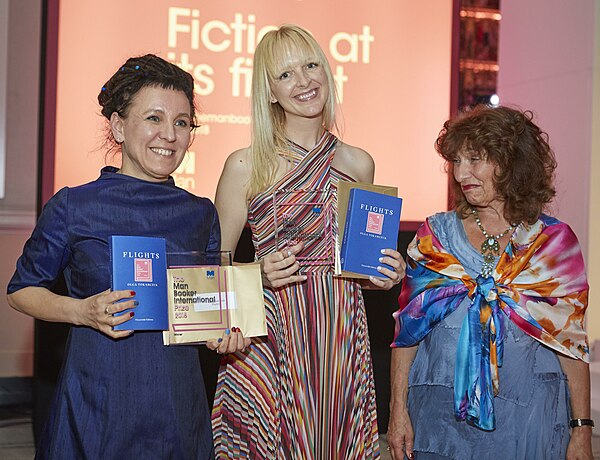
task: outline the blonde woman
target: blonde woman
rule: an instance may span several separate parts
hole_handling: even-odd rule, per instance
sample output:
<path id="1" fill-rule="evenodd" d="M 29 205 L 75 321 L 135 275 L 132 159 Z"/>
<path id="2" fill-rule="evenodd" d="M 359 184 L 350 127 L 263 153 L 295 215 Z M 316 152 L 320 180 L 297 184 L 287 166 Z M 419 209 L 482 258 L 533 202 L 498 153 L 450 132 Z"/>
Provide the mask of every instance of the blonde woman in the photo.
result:
<path id="1" fill-rule="evenodd" d="M 234 251 L 246 222 L 250 225 L 257 259 L 261 261 L 264 276 L 268 337 L 254 342 L 245 352 L 231 355 L 222 361 L 213 415 L 216 454 L 218 458 L 366 459 L 379 457 L 375 397 L 366 318 L 361 288 L 357 281 L 333 276 L 333 241 L 337 231 L 335 219 L 337 180 L 351 180 L 372 183 L 374 175 L 374 161 L 365 150 L 345 144 L 330 132 L 335 123 L 335 90 L 331 71 L 323 52 L 312 36 L 300 27 L 287 25 L 265 35 L 255 51 L 252 100 L 253 130 L 252 145 L 231 154 L 226 163 L 217 189 L 216 203 L 222 226 L 222 249 Z M 393 269 L 380 268 L 381 277 L 368 280 L 369 287 L 389 289 L 404 276 L 404 265 L 398 252 L 387 248 L 380 261 Z M 286 239 L 286 232 L 291 229 L 294 237 Z"/>

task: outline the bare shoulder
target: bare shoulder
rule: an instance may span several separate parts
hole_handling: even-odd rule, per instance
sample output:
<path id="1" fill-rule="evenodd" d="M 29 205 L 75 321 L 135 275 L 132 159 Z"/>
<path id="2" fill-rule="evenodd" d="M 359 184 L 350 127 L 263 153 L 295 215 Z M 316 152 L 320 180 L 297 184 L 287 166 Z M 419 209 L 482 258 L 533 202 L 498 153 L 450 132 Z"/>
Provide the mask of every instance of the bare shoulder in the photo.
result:
<path id="1" fill-rule="evenodd" d="M 245 197 L 249 185 L 251 173 L 251 162 L 249 148 L 244 148 L 235 151 L 229 155 L 226 161 L 217 186 L 217 190 L 215 199 L 218 209 L 224 196 L 230 197 L 235 196 Z"/>
<path id="2" fill-rule="evenodd" d="M 344 143 L 340 141 L 337 146 L 333 163 L 334 167 L 347 175 L 360 182 L 372 183 L 374 176 L 374 161 L 370 154 L 361 148 Z"/>
<path id="3" fill-rule="evenodd" d="M 230 154 L 227 159 L 224 166 L 223 173 L 232 174 L 238 176 L 250 177 L 251 167 L 250 148 L 246 147 L 235 151 Z"/>
<path id="4" fill-rule="evenodd" d="M 217 186 L 217 190 L 215 196 L 215 204 L 218 213 L 221 226 L 221 249 L 235 251 L 236 246 L 244 226 L 247 216 L 247 193 L 250 181 L 251 165 L 249 151 L 249 147 L 232 152 L 227 159 Z"/>

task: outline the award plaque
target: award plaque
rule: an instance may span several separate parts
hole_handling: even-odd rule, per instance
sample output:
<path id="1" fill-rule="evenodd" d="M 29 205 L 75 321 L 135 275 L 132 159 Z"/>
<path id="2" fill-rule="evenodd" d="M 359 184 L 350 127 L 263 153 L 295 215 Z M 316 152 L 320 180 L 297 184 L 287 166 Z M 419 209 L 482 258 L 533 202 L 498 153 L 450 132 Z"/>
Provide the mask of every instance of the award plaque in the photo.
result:
<path id="1" fill-rule="evenodd" d="M 234 326 L 239 327 L 247 338 L 266 334 L 266 324 L 260 268 L 259 264 L 231 265 L 231 252 L 226 251 L 210 253 L 168 253 L 167 285 L 168 289 L 169 330 L 163 333 L 163 341 L 165 345 L 171 345 L 191 343 L 200 343 L 221 337 L 224 331 Z"/>
<path id="2" fill-rule="evenodd" d="M 304 241 L 304 248 L 295 256 L 301 266 L 300 272 L 309 272 L 324 266 L 333 266 L 335 242 L 333 235 L 331 201 L 331 192 L 327 190 L 288 190 L 282 189 L 274 192 L 273 197 L 275 236 L 278 251 L 284 251 L 289 247 Z"/>

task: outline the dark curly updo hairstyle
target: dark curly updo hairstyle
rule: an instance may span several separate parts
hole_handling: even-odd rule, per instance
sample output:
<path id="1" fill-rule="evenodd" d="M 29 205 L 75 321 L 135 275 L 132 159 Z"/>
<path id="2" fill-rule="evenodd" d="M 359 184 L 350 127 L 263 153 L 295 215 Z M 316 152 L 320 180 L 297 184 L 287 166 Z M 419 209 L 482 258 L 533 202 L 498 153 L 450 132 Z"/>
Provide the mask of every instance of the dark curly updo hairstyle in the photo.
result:
<path id="1" fill-rule="evenodd" d="M 149 86 L 164 88 L 183 92 L 189 101 L 192 120 L 192 128 L 196 126 L 194 95 L 194 81 L 191 75 L 177 66 L 153 54 L 148 54 L 143 56 L 129 58 L 109 80 L 103 86 L 98 96 L 98 101 L 102 109 L 101 114 L 109 120 L 113 112 L 118 113 L 122 118 L 126 118 L 133 98 L 142 88 Z"/>
<path id="2" fill-rule="evenodd" d="M 453 162 L 461 151 L 468 150 L 479 154 L 488 161 L 498 166 L 494 181 L 495 189 L 505 203 L 505 217 L 508 221 L 516 224 L 522 222 L 533 224 L 555 196 L 554 173 L 557 166 L 554 154 L 548 142 L 548 135 L 532 122 L 533 116 L 532 111 L 522 111 L 507 107 L 492 107 L 485 105 L 480 105 L 446 121 L 435 143 L 436 150 L 446 161 L 447 169 L 451 176 L 451 189 L 456 210 L 463 219 L 471 213 L 471 208 L 453 174 Z"/>

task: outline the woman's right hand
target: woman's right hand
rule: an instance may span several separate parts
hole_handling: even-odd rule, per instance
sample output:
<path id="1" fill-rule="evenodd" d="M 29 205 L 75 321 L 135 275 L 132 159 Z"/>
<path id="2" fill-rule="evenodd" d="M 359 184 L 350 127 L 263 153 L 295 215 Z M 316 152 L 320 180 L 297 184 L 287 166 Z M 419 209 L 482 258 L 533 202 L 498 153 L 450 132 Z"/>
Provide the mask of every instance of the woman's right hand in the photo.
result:
<path id="1" fill-rule="evenodd" d="M 263 284 L 268 287 L 277 288 L 292 283 L 305 281 L 308 278 L 304 275 L 300 275 L 296 274 L 301 267 L 296 259 L 296 255 L 304 248 L 304 243 L 301 242 L 284 250 L 275 252 L 267 255 L 261 261 L 261 269 L 263 276 Z"/>
<path id="2" fill-rule="evenodd" d="M 221 338 L 217 339 L 209 340 L 205 343 L 208 349 L 215 351 L 219 354 L 224 354 L 240 352 L 244 352 L 251 343 L 251 339 L 244 336 L 239 327 L 233 327 L 225 330 Z"/>
<path id="3" fill-rule="evenodd" d="M 135 292 L 127 290 L 122 290 L 112 291 L 108 290 L 80 301 L 84 303 L 84 308 L 78 309 L 80 313 L 79 324 L 94 328 L 112 338 L 116 339 L 128 336 L 134 331 L 130 330 L 120 330 L 116 331 L 112 328 L 131 319 L 134 315 L 133 311 L 120 315 L 114 315 L 125 310 L 135 308 L 139 303 L 133 298 Z M 120 301 L 124 299 L 130 300 Z"/>
<path id="4" fill-rule="evenodd" d="M 400 409 L 395 409 L 390 412 L 390 418 L 388 427 L 387 438 L 392 460 L 402 460 L 405 456 L 412 460 L 414 457 L 413 451 L 414 441 L 414 434 L 411 420 L 407 410 L 405 407 Z"/>

